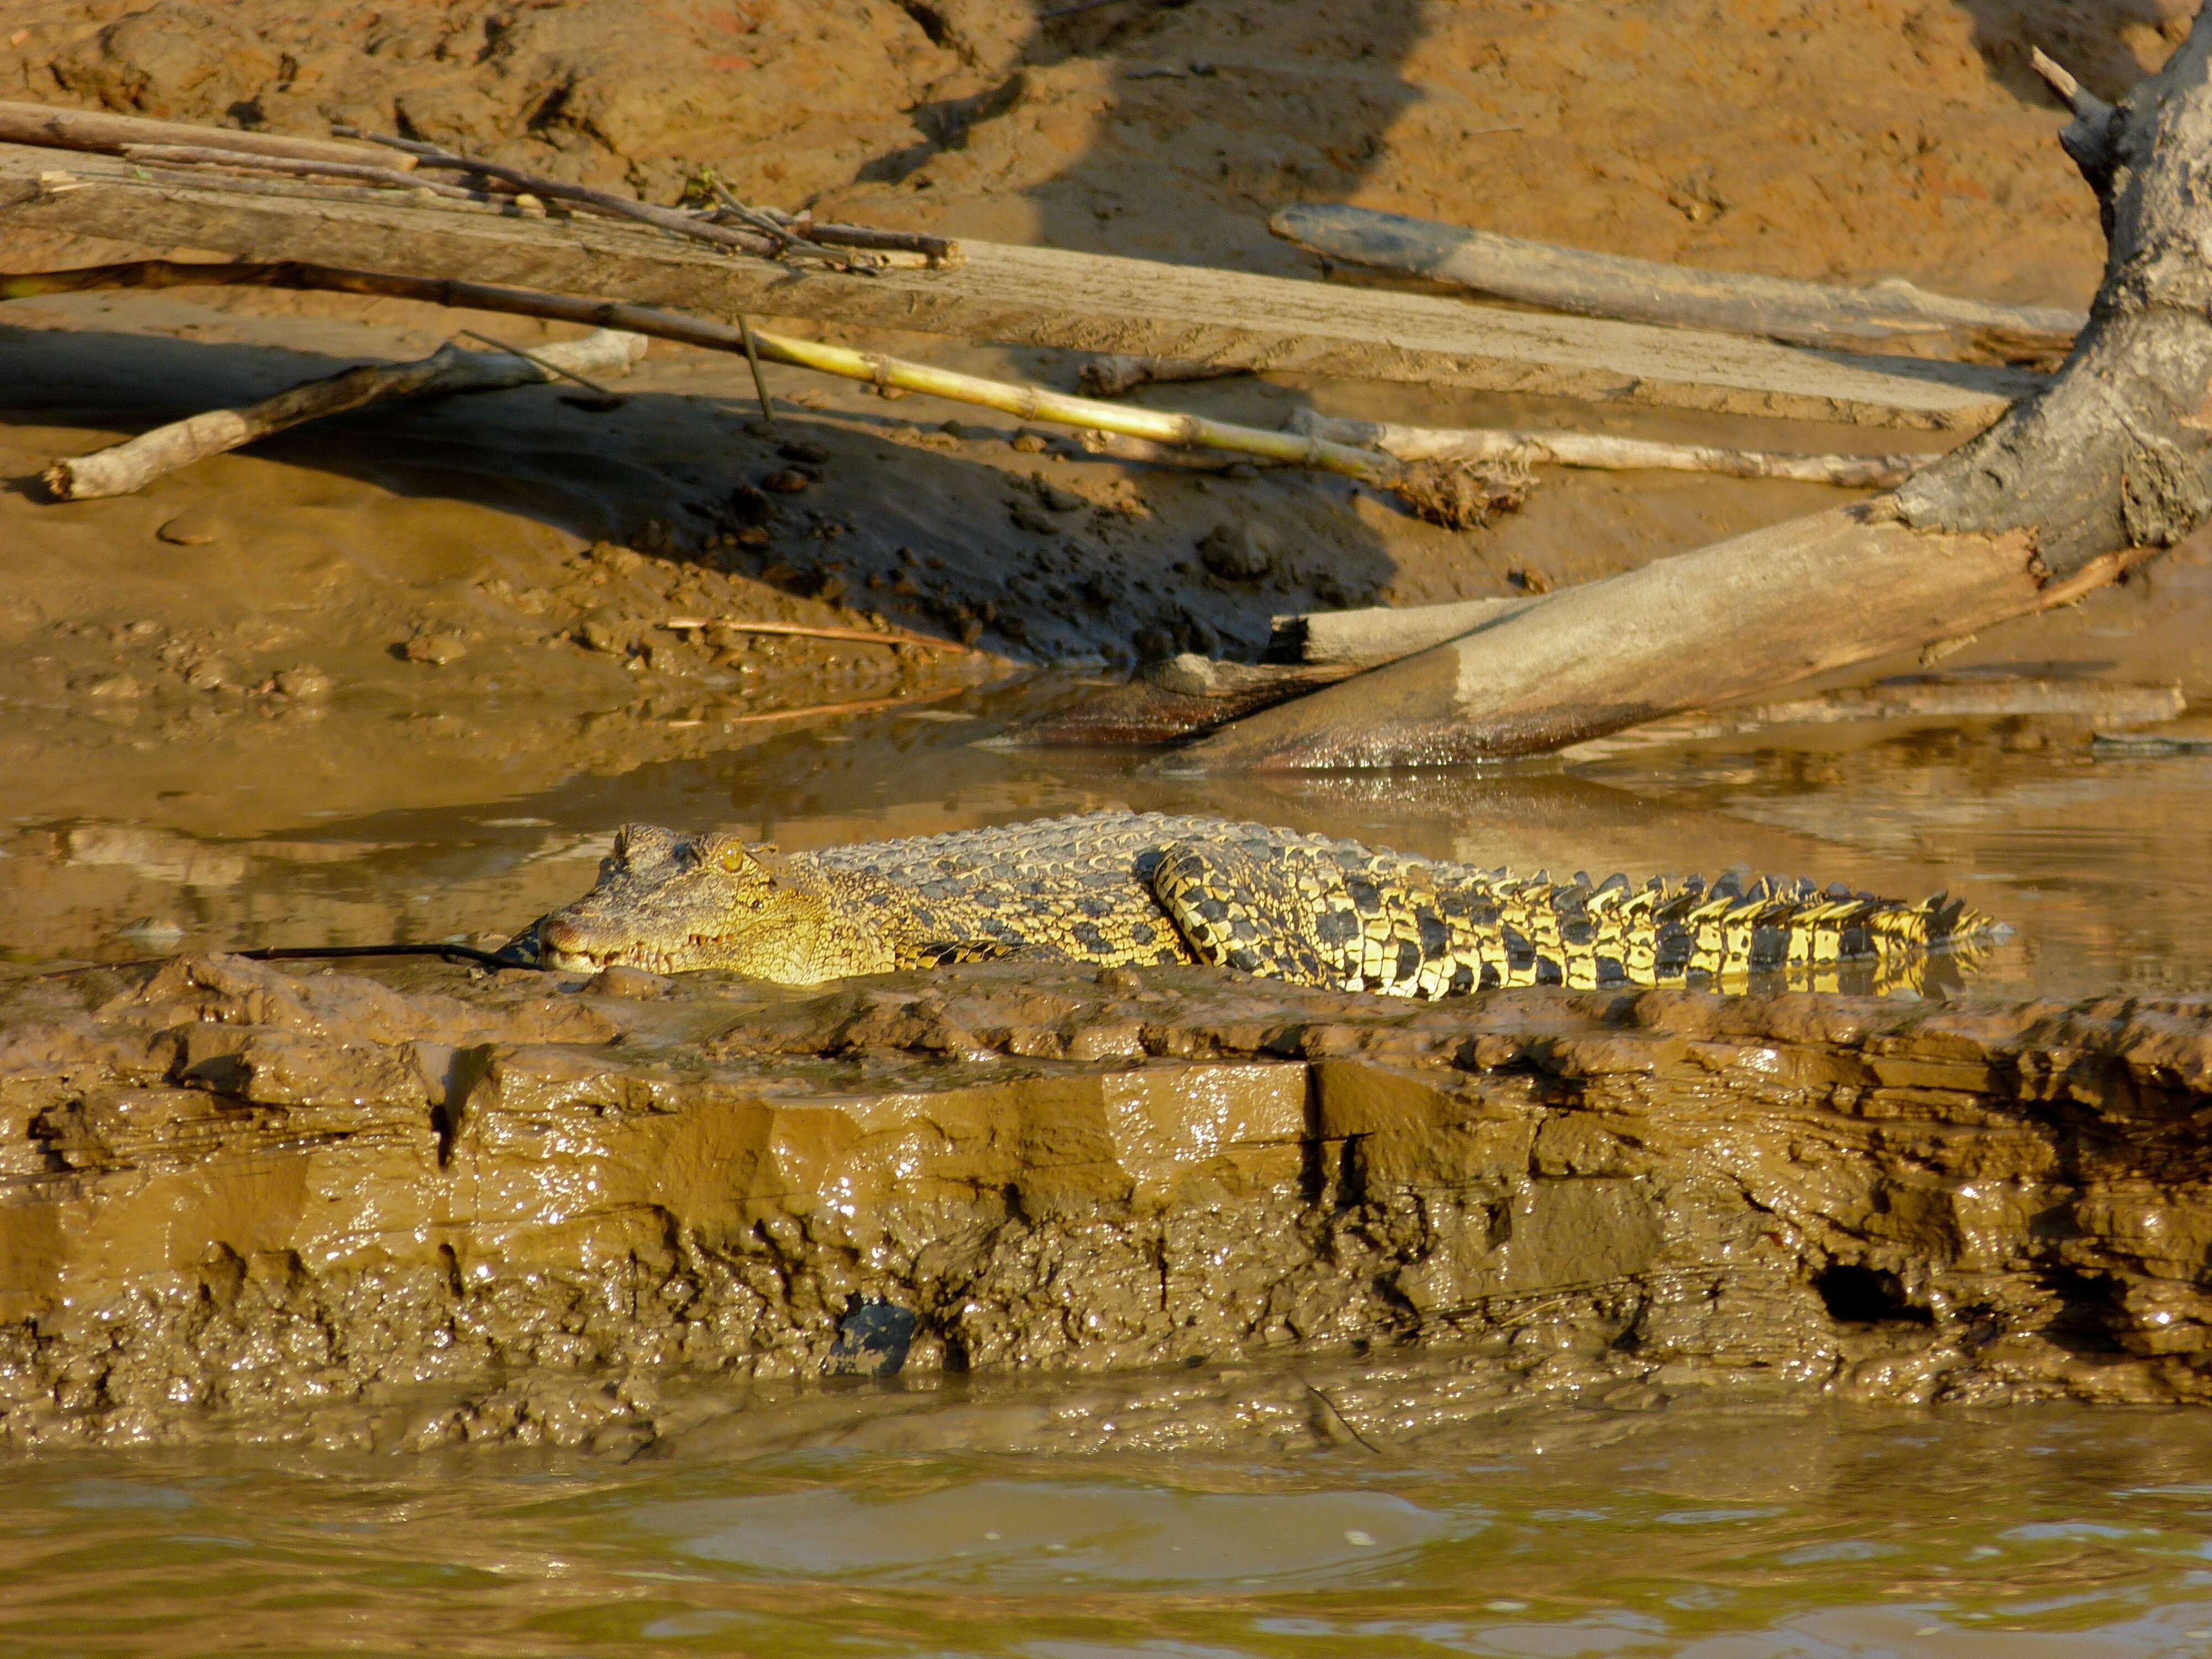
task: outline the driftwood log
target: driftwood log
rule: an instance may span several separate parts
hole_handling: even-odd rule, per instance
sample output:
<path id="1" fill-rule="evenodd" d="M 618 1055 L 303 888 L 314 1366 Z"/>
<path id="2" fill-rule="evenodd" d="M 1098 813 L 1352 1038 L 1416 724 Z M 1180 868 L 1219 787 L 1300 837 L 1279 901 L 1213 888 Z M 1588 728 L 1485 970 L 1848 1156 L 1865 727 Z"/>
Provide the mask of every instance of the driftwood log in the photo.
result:
<path id="1" fill-rule="evenodd" d="M 1274 234 L 1328 258 L 1417 276 L 1480 294 L 1583 315 L 1707 329 L 1810 346 L 1861 349 L 1909 341 L 1998 356 L 2063 353 L 2087 319 L 2084 314 L 2057 307 L 2007 306 L 1932 293 L 1896 278 L 1862 289 L 1728 272 L 1606 254 L 1350 206 L 1303 204 L 1283 209 L 1270 222 Z"/>
<path id="2" fill-rule="evenodd" d="M 2212 160 L 2212 15 L 2200 11 L 2184 45 L 2115 109 L 2081 93 L 2061 141 L 2095 192 L 2108 235 L 2108 264 L 2087 324 L 2056 381 L 1983 434 L 1881 497 L 1772 527 L 1559 593 L 1454 641 L 1232 725 L 1168 758 L 1176 769 L 1295 769 L 1465 763 L 1549 750 L 1678 712 L 1732 702 L 1822 672 L 1976 630 L 2081 595 L 2189 534 L 2212 512 L 2212 422 L 2201 415 L 2212 394 L 2212 240 L 2203 237 L 2198 179 Z"/>
<path id="3" fill-rule="evenodd" d="M 93 454 L 57 460 L 44 476 L 48 489 L 58 501 L 100 499 L 129 493 L 171 471 L 313 420 L 398 399 L 502 389 L 561 379 L 563 374 L 626 374 L 647 345 L 641 336 L 604 330 L 579 341 L 540 347 L 527 356 L 510 349 L 477 354 L 448 345 L 416 362 L 362 366 L 302 384 L 249 405 L 206 412 L 155 428 Z"/>
<path id="4" fill-rule="evenodd" d="M 1395 293 L 1058 250 L 963 240 L 960 264 L 862 275 L 756 258 L 607 218 L 538 219 L 506 209 L 370 191 L 198 174 L 143 175 L 106 157 L 0 145 L 0 238 L 21 230 L 96 236 L 149 248 L 193 248 L 236 261 L 302 263 L 583 295 L 611 295 L 708 317 L 776 316 L 853 328 L 930 332 L 1015 345 L 1151 356 L 1285 373 L 1352 376 L 1787 418 L 1970 431 L 1987 426 L 2044 378 L 2008 368 L 1818 353 L 1722 334 L 1473 307 L 1451 297 Z"/>

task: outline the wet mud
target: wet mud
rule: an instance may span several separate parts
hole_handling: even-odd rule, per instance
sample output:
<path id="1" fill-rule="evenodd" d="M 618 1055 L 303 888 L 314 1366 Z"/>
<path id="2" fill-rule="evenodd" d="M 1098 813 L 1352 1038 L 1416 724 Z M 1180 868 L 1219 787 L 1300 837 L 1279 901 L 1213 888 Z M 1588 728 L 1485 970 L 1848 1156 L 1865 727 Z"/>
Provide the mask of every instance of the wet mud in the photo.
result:
<path id="1" fill-rule="evenodd" d="M 2105 757 L 2064 720 L 1763 738 L 1513 775 L 1176 782 L 1121 757 L 1009 757 L 972 740 L 1172 651 L 1252 658 L 1279 611 L 1505 595 L 1600 577 L 1839 500 L 1814 485 L 1547 471 L 1522 511 L 1455 535 L 1340 479 L 1127 465 L 975 410 L 770 371 L 772 428 L 741 365 L 654 344 L 617 412 L 588 414 L 542 387 L 324 422 L 106 501 L 56 506 L 34 481 L 55 457 L 362 361 L 420 357 L 465 326 L 531 345 L 536 325 L 326 296 L 180 292 L 11 304 L 0 312 L 0 761 L 9 780 L 0 878 L 0 1437 L 16 1446 L 253 1440 L 333 1448 L 1328 1449 L 1370 1455 L 1564 1400 L 1625 1416 L 1705 1394 L 1887 1404 L 2202 1401 L 2208 1033 L 2205 763 Z M 2039 41 L 2110 96 L 2160 60 L 2186 21 L 2173 5 L 1562 6 L 1387 4 L 1360 18 L 1226 0 L 1039 19 L 999 1 L 386 6 L 373 14 L 170 0 L 21 0 L 0 38 L 6 96 L 307 132 L 353 122 L 665 200 L 703 162 L 750 198 L 889 225 L 1314 276 L 1264 223 L 1291 201 L 1343 201 L 1689 264 L 2079 306 L 2095 287 L 2102 244 L 2025 53 Z M 799 994 L 723 982 L 257 968 L 222 946 L 498 937 L 580 890 L 618 822 L 730 824 L 797 848 L 1119 805 L 1236 814 L 1492 866 L 1774 871 L 1914 893 L 1950 884 L 2021 929 L 1986 981 L 1951 1003 L 1510 994 L 1417 1010 L 1188 974 L 966 970 Z M 1869 676 L 2095 678 L 2212 691 L 2212 551 L 2192 542 L 2086 603 Z M 1270 377 L 1145 389 L 1137 400 L 1273 427 L 1298 408 L 1428 425 L 1551 425 L 1758 448 L 1897 449 L 1936 438 Z M 1074 360 L 915 337 L 868 342 L 959 368 L 1073 386 Z M 711 617 L 925 631 L 965 652 L 759 637 L 673 623 Z M 89 263 L 146 250 L 29 242 L 0 250 L 10 270 Z"/>
<path id="2" fill-rule="evenodd" d="M 1412 1434 L 1538 1396 L 1651 1401 L 1722 1381 L 1883 1402 L 2198 1401 L 2212 1394 L 2212 1311 L 2196 1280 L 2211 1228 L 2199 1117 L 2212 1097 L 2212 1009 L 2197 1000 L 1917 1005 L 1840 998 L 1504 993 L 1428 1006 L 1237 981 L 1195 969 L 1043 972 L 996 964 L 803 993 L 616 969 L 587 981 L 428 966 L 371 975 L 203 957 L 23 981 L 0 1007 L 9 1201 L 0 1212 L 0 1430 L 19 1444 L 238 1437 L 365 1447 L 511 1440 L 632 1448 L 696 1424 L 716 1383 L 1019 1372 L 1131 1373 L 1081 1433 L 1136 1443 Z M 1175 1368 L 1287 1357 L 1322 1369 L 1273 1372 L 1261 1409 L 1214 1375 L 1177 1386 Z"/>

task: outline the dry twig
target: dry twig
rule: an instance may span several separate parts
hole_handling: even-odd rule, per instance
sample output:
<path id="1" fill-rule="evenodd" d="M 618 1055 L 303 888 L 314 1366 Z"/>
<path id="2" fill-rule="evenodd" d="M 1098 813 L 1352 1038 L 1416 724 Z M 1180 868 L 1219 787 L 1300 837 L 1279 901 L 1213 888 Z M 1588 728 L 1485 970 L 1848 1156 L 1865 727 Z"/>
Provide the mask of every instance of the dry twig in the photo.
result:
<path id="1" fill-rule="evenodd" d="M 448 151 L 438 146 L 342 125 L 333 129 L 342 136 L 387 146 L 413 156 L 420 167 L 470 172 L 507 183 L 542 199 L 567 201 L 606 216 L 627 218 L 681 235 L 764 258 L 774 258 L 780 250 L 779 243 L 756 231 L 742 231 L 695 217 L 684 212 L 532 173 L 502 164 Z"/>
<path id="2" fill-rule="evenodd" d="M 306 383 L 245 407 L 205 412 L 154 429 L 93 454 L 57 460 L 45 474 L 45 483 L 58 500 L 99 499 L 129 493 L 165 474 L 314 419 L 395 399 L 510 387 L 541 381 L 576 368 L 623 372 L 642 354 L 646 342 L 634 334 L 603 331 L 580 341 L 544 348 L 545 363 L 517 354 L 495 356 L 447 347 L 416 362 L 364 366 Z"/>
<path id="3" fill-rule="evenodd" d="M 1509 462 L 1605 470 L 1677 470 L 1751 478 L 1772 478 L 1862 488 L 1893 488 L 1934 457 L 1899 454 L 1868 457 L 1769 453 L 1678 444 L 1581 433 L 1486 428 L 1425 428 L 1327 416 L 1303 409 L 1291 416 L 1289 430 L 1377 448 L 1404 461 L 1453 460 L 1481 463 Z"/>
<path id="4" fill-rule="evenodd" d="M 965 652 L 972 648 L 958 642 L 905 631 L 878 632 L 863 629 L 720 617 L 675 617 L 658 624 L 668 630 L 686 631 L 715 629 L 757 635 L 812 638 L 890 647 L 908 646 L 939 651 Z"/>
<path id="5" fill-rule="evenodd" d="M 424 178 L 401 169 L 346 161 L 292 158 L 198 145 L 131 143 L 123 146 L 120 152 L 126 160 L 147 164 L 258 170 L 299 177 L 330 178 L 427 192 L 449 198 L 476 201 L 487 199 L 483 192 Z"/>

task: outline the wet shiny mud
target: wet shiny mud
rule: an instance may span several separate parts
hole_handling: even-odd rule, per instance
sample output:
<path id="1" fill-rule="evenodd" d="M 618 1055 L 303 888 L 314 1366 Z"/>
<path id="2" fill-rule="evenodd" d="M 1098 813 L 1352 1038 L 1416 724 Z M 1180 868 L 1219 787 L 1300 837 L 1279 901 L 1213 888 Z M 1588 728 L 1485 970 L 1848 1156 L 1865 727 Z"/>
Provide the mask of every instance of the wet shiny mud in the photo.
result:
<path id="1" fill-rule="evenodd" d="M 766 1444 L 743 1450 L 679 1443 L 619 1465 L 480 1453 L 397 1460 L 289 1459 L 246 1453 L 51 1457 L 13 1470 L 0 1527 L 0 1646 L 18 1653 L 806 1653 L 1077 1656 L 1626 1655 L 2142 1658 L 2212 1651 L 2212 1489 L 2200 1480 L 2212 1443 L 2201 1414 L 2052 1408 L 2001 1413 L 1863 1411 L 1741 1401 L 1642 1412 L 1568 1407 L 1381 1454 L 1352 1443 L 1285 1456 L 1049 1456 L 1018 1449 L 1020 1424 L 1051 1409 L 1051 1391 L 1005 1389 L 980 1405 L 1006 1449 L 967 1414 L 933 1443 L 931 1405 L 908 1399 L 909 1444 L 868 1444 L 881 1385 L 862 1384 L 793 1424 L 764 1406 Z"/>

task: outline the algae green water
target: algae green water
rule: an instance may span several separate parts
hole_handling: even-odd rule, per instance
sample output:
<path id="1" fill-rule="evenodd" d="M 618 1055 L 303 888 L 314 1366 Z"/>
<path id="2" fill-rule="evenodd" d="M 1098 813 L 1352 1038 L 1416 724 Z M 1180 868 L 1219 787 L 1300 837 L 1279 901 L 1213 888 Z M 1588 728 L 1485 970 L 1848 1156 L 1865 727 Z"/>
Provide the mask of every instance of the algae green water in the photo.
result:
<path id="1" fill-rule="evenodd" d="M 2130 1659 L 2212 1650 L 2212 1420 L 2195 1413 L 2028 1408 L 1993 1414 L 1712 1406 L 1638 1414 L 1557 1407 L 1495 1433 L 1379 1456 L 1358 1447 L 1274 1457 L 896 1455 L 816 1445 L 734 1459 L 673 1449 L 621 1462 L 527 1462 L 513 1454 L 359 1460 L 243 1453 L 50 1457 L 9 1468 L 0 1516 L 0 1651 L 12 1655 L 367 1654 L 540 1655 L 769 1654 L 1091 1656 L 1635 1656 Z"/>

